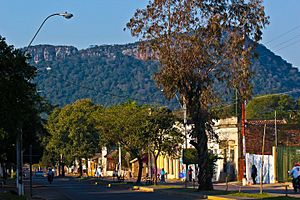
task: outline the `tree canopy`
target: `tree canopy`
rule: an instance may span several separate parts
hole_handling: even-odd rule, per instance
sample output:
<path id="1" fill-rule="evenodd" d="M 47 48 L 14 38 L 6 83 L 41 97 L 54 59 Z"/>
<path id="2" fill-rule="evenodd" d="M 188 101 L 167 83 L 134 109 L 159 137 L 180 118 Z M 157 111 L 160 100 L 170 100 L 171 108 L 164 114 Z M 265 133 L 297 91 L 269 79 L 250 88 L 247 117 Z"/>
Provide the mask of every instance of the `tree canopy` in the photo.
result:
<path id="1" fill-rule="evenodd" d="M 127 24 L 133 36 L 140 37 L 143 42 L 141 48 L 141 52 L 152 51 L 152 57 L 159 60 L 161 66 L 159 72 L 154 75 L 158 86 L 164 88 L 164 93 L 170 100 L 177 92 L 181 95 L 183 103 L 187 105 L 187 110 L 194 125 L 191 131 L 192 138 L 191 143 L 197 150 L 199 158 L 199 172 L 198 176 L 199 190 L 209 190 L 214 189 L 211 180 L 211 174 L 208 169 L 207 133 L 213 134 L 212 127 L 212 117 L 209 107 L 213 104 L 217 102 L 218 96 L 216 91 L 213 86 L 216 81 L 225 82 L 228 86 L 236 88 L 243 100 L 249 98 L 251 93 L 249 80 L 251 76 L 251 72 L 249 67 L 251 59 L 253 55 L 253 46 L 260 39 L 262 34 L 261 30 L 268 22 L 268 17 L 265 16 L 262 0 L 217 1 L 203 0 L 192 1 L 188 0 L 154 0 L 149 2 L 145 9 L 138 9 Z M 246 42 L 246 38 L 252 39 L 255 42 Z"/>
<path id="2" fill-rule="evenodd" d="M 271 95 L 266 95 L 258 96 L 254 98 L 247 104 L 246 113 L 246 118 L 249 119 L 274 119 L 275 117 L 275 110 L 276 112 L 276 118 L 279 119 L 284 119 L 294 123 L 297 122 L 299 110 L 298 111 L 299 108 L 296 101 L 290 96 L 286 94 L 269 94 Z"/>
<path id="3" fill-rule="evenodd" d="M 0 114 L 0 148 L 1 156 L 4 161 L 14 161 L 15 153 L 14 155 L 17 137 L 22 131 L 23 135 L 23 146 L 26 148 L 29 144 L 33 144 L 37 139 L 37 134 L 42 128 L 41 123 L 42 123 L 40 115 L 43 109 L 43 101 L 36 92 L 36 85 L 32 83 L 32 81 L 36 74 L 36 68 L 27 63 L 28 58 L 22 51 L 15 49 L 7 44 L 4 38 L 0 36 Z"/>
<path id="4" fill-rule="evenodd" d="M 96 120 L 94 116 L 94 112 L 96 112 L 102 108 L 95 105 L 88 99 L 83 99 L 75 102 L 66 106 L 61 109 L 56 108 L 49 117 L 46 127 L 49 133 L 49 137 L 45 140 L 48 153 L 58 160 L 62 154 L 66 162 L 70 164 L 76 159 L 87 158 L 91 157 L 100 150 L 100 134 L 98 129 L 96 129 Z M 82 171 L 80 171 L 80 172 L 82 176 Z"/>

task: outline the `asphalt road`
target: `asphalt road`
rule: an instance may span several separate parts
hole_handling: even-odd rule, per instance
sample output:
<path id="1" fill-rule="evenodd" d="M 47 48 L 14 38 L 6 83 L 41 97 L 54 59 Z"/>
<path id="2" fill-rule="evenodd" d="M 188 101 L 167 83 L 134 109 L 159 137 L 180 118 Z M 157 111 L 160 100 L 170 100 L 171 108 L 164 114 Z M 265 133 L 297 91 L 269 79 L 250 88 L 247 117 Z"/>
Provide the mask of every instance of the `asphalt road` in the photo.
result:
<path id="1" fill-rule="evenodd" d="M 188 199 L 195 200 L 200 198 L 175 194 L 166 193 L 162 192 L 143 192 L 133 191 L 129 189 L 111 187 L 111 188 L 104 186 L 92 184 L 90 181 L 79 181 L 74 178 L 55 178 L 53 183 L 51 184 L 48 183 L 46 178 L 40 177 L 34 177 L 33 182 L 33 197 L 37 198 L 42 197 L 43 199 L 54 200 L 92 200 L 96 199 L 119 200 L 151 200 L 155 199 L 164 200 L 183 200 Z M 28 186 L 28 182 L 25 184 Z"/>

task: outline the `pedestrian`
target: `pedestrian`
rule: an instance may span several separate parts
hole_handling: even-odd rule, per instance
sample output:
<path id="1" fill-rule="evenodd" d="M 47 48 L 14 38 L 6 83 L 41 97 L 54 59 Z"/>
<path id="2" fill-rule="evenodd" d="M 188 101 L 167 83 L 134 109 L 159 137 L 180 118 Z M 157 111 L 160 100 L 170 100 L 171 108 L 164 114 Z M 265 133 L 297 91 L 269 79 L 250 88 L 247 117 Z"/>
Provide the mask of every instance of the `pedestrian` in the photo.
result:
<path id="1" fill-rule="evenodd" d="M 189 166 L 188 172 L 189 182 L 192 182 L 192 173 L 193 171 L 192 166 Z"/>
<path id="2" fill-rule="evenodd" d="M 164 168 L 162 168 L 161 173 L 161 182 L 163 182 L 164 184 L 165 180 L 165 173 Z"/>
<path id="3" fill-rule="evenodd" d="M 52 168 L 49 168 L 47 175 L 48 181 L 50 184 L 53 182 L 54 176 L 54 171 L 53 173 Z"/>
<path id="4" fill-rule="evenodd" d="M 251 175 L 253 182 L 253 184 L 256 184 L 257 170 L 256 166 L 253 164 L 251 170 Z"/>
<path id="5" fill-rule="evenodd" d="M 297 192 L 297 186 L 300 190 L 299 183 L 300 185 L 300 165 L 297 161 L 295 164 L 295 165 L 290 172 L 289 172 L 293 179 L 292 180 L 293 187 L 295 192 Z"/>

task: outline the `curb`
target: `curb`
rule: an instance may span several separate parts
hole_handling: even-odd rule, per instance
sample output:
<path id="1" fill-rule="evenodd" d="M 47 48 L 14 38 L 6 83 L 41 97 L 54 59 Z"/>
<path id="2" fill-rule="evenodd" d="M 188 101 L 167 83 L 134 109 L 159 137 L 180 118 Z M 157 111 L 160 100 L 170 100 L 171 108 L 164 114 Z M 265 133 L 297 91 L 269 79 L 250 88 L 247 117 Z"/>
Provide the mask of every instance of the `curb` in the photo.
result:
<path id="1" fill-rule="evenodd" d="M 223 197 L 211 196 L 207 196 L 209 197 L 206 199 L 211 200 L 235 200 L 233 198 L 229 198 L 225 197 L 227 198 Z"/>
<path id="2" fill-rule="evenodd" d="M 187 197 L 196 197 L 202 199 L 206 199 L 208 198 L 207 195 L 199 194 L 195 194 L 184 192 L 168 191 L 166 191 L 162 189 L 161 190 L 157 190 L 157 192 L 165 193 L 171 195 L 179 195 Z"/>
<path id="3" fill-rule="evenodd" d="M 139 186 L 133 186 L 132 190 L 135 190 L 136 192 L 136 190 L 144 192 L 154 192 L 154 188 Z"/>

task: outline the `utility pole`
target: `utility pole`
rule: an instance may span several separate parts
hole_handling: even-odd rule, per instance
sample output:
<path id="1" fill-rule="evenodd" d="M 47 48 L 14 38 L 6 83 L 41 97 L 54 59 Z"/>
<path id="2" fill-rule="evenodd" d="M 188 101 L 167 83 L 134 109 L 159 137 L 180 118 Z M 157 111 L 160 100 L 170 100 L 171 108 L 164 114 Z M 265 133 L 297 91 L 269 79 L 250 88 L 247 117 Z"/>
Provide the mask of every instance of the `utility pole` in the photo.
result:
<path id="1" fill-rule="evenodd" d="M 275 123 L 274 121 L 275 129 L 275 147 L 277 148 L 278 143 L 277 132 L 277 116 L 276 109 L 274 114 L 275 116 Z"/>
<path id="2" fill-rule="evenodd" d="M 29 153 L 30 167 L 30 197 L 32 197 L 32 145 L 30 145 L 29 148 Z"/>
<path id="3" fill-rule="evenodd" d="M 264 159 L 264 153 L 265 141 L 266 127 L 266 123 L 264 126 L 263 138 L 262 145 L 262 161 L 261 165 L 260 178 L 260 194 L 264 193 L 263 192 L 263 185 L 262 187 L 263 183 L 262 184 L 263 180 L 263 175 Z"/>
<path id="4" fill-rule="evenodd" d="M 186 152 L 188 148 L 187 139 L 187 126 L 186 128 L 187 122 L 187 109 L 185 101 L 183 103 L 182 109 L 183 107 L 184 115 L 184 126 L 185 142 L 185 146 Z M 188 164 L 186 164 L 185 169 L 186 173 L 185 171 L 185 188 L 187 188 L 187 184 L 188 178 L 187 180 L 188 172 Z"/>
<path id="5" fill-rule="evenodd" d="M 22 129 L 18 129 L 18 134 L 16 144 L 16 149 L 17 167 L 17 172 L 16 170 L 17 175 L 16 180 L 17 183 L 16 183 L 18 194 L 19 196 L 23 196 L 24 194 L 23 174 L 23 157 L 22 136 Z"/>
<path id="6" fill-rule="evenodd" d="M 245 132 L 245 114 L 246 102 L 245 89 L 247 88 L 242 88 L 243 91 L 244 89 L 244 96 L 242 96 L 242 100 L 245 100 L 243 101 L 242 102 L 242 138 L 242 158 L 243 164 L 242 168 L 243 172 L 242 185 L 246 185 L 247 184 L 246 175 L 246 161 L 245 163 L 246 149 Z M 243 27 L 243 51 L 247 50 L 246 49 L 246 24 L 244 24 Z M 243 53 L 242 59 L 242 63 L 243 75 L 245 72 L 246 64 L 244 55 Z M 245 87 L 244 85 L 243 87 Z"/>
<path id="7" fill-rule="evenodd" d="M 118 176 L 121 176 L 121 147 L 119 143 L 119 165 L 118 172 Z"/>
<path id="8" fill-rule="evenodd" d="M 243 172 L 242 185 L 246 185 L 246 167 L 245 160 L 246 152 L 245 131 L 245 111 L 246 101 L 245 101 L 243 102 L 242 103 L 242 131 L 241 129 L 242 137 L 242 158 L 243 164 L 242 168 Z"/>

